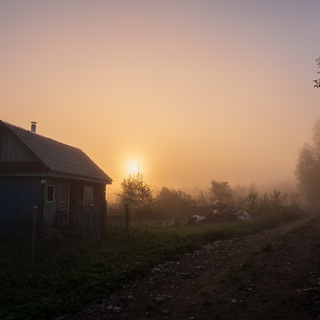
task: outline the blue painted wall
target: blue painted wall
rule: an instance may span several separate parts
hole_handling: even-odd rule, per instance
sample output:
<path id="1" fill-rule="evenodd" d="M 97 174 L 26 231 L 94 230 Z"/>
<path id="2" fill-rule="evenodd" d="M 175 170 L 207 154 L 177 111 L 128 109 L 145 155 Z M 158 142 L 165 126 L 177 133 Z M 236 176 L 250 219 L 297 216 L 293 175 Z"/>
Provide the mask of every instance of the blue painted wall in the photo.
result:
<path id="1" fill-rule="evenodd" d="M 0 237 L 24 237 L 32 234 L 32 227 L 33 207 L 38 205 L 38 218 L 41 211 L 41 202 L 42 190 L 39 178 L 17 177 L 0 177 Z"/>

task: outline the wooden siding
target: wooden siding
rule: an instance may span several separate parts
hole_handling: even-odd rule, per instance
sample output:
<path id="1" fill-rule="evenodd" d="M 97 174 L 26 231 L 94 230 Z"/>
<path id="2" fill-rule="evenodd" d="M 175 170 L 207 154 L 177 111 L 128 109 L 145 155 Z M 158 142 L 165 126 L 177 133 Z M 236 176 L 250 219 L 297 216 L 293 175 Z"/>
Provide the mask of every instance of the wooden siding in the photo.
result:
<path id="1" fill-rule="evenodd" d="M 0 162 L 0 173 L 6 173 L 12 175 L 10 176 L 20 175 L 23 173 L 27 175 L 27 174 L 32 173 L 38 173 L 38 176 L 42 175 L 40 173 L 44 174 L 46 172 L 46 168 L 44 167 L 42 163 L 38 162 Z"/>
<path id="2" fill-rule="evenodd" d="M 68 232 L 71 234 L 90 237 L 92 232 L 95 237 L 100 237 L 105 234 L 106 207 L 105 198 L 105 188 L 106 188 L 104 184 L 93 183 L 82 181 L 70 181 L 70 207 Z M 84 187 L 93 187 L 93 207 L 83 207 L 83 203 Z"/>
<path id="3" fill-rule="evenodd" d="M 105 234 L 106 228 L 106 214 L 105 185 L 96 183 L 89 184 L 88 182 L 75 180 L 66 182 L 67 181 L 58 179 L 54 181 L 50 180 L 51 184 L 57 186 L 62 183 L 68 186 L 68 201 L 66 210 L 62 210 L 61 206 L 56 205 L 54 216 L 52 220 L 52 225 L 47 225 L 46 228 L 56 228 L 63 232 L 66 236 L 75 236 L 99 238 Z M 34 205 L 38 207 L 38 221 L 44 222 L 47 208 L 46 199 L 46 188 L 43 189 L 39 178 L 21 177 L 0 177 L 0 236 L 11 237 L 21 237 L 32 234 L 32 214 Z M 93 187 L 93 207 L 83 207 L 83 194 L 85 185 Z M 55 192 L 55 198 L 59 191 L 59 187 Z"/>
<path id="4" fill-rule="evenodd" d="M 29 151 L 27 147 L 22 144 L 17 137 L 13 135 L 10 131 L 2 127 L 0 130 L 1 139 L 1 152 L 0 157 L 1 155 L 0 161 L 3 162 L 39 162 L 36 156 Z"/>
<path id="5" fill-rule="evenodd" d="M 35 178 L 25 178 L 21 177 L 17 178 L 7 177 L 0 177 L 0 236 L 10 237 L 21 237 L 32 234 L 32 219 L 33 207 L 36 206 L 41 207 L 41 185 L 39 179 Z"/>

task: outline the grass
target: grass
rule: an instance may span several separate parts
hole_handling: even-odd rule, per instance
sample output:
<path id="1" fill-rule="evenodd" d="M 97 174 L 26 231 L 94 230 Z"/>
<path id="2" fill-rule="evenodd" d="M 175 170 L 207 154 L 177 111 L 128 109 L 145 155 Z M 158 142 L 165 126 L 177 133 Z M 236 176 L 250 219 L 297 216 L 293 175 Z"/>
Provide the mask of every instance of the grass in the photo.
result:
<path id="1" fill-rule="evenodd" d="M 262 216 L 253 220 L 234 223 L 223 223 L 214 225 L 169 227 L 154 225 L 143 225 L 138 229 L 130 230 L 129 234 L 120 231 L 118 235 L 92 243 L 73 240 L 62 242 L 38 242 L 36 248 L 36 261 L 32 264 L 31 253 L 31 240 L 0 241 L 0 319 L 54 319 L 66 313 L 75 313 L 83 308 L 85 304 L 89 303 L 99 298 L 104 299 L 118 288 L 133 280 L 146 276 L 154 266 L 168 260 L 174 260 L 180 258 L 183 254 L 194 250 L 209 242 L 222 239 L 227 239 L 261 231 L 294 219 L 295 215 L 288 213 Z"/>

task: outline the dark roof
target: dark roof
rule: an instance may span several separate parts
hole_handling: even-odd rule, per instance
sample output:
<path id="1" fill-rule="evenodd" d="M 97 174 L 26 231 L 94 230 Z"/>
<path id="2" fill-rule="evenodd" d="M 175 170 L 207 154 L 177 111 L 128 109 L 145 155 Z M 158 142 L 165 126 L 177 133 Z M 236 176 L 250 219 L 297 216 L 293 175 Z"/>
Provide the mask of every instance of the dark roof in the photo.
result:
<path id="1" fill-rule="evenodd" d="M 1 122 L 38 158 L 51 172 L 58 174 L 63 174 L 75 176 L 79 179 L 84 178 L 96 180 L 110 184 L 113 180 L 89 158 L 82 150 L 59 142 L 13 125 L 2 121 Z"/>

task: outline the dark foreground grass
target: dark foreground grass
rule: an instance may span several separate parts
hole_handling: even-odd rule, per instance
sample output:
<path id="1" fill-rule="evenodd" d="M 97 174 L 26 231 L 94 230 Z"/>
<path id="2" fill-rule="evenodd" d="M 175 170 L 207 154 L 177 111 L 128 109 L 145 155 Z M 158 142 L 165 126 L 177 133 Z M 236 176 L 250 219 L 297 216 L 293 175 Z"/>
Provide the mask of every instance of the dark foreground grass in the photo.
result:
<path id="1" fill-rule="evenodd" d="M 100 298 L 104 299 L 111 293 L 131 280 L 138 279 L 147 275 L 152 267 L 165 261 L 177 259 L 185 253 L 199 248 L 206 243 L 258 232 L 295 219 L 298 215 L 288 212 L 277 213 L 256 218 L 251 221 L 195 226 L 165 227 L 148 225 L 132 230 L 128 235 L 119 233 L 118 235 L 92 243 L 75 241 L 53 242 L 37 242 L 35 264 L 31 260 L 31 241 L 0 241 L 0 319 L 54 319 L 66 313 L 74 313 L 82 309 L 84 305 Z"/>

